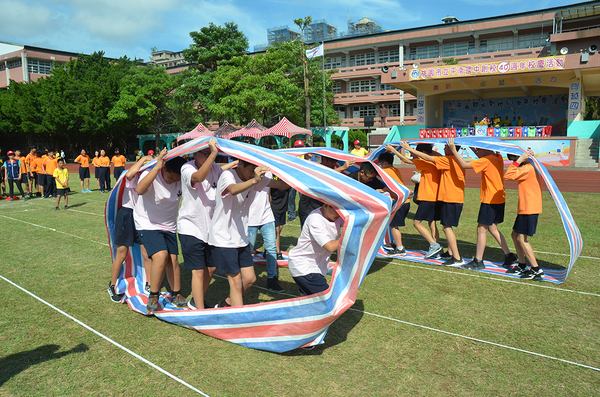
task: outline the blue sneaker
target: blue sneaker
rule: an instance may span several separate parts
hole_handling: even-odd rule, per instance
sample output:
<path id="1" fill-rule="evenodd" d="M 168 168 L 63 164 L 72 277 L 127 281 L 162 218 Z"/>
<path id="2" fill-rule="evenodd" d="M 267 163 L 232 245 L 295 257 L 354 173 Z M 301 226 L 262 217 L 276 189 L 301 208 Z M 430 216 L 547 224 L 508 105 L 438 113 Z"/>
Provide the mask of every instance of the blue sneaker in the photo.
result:
<path id="1" fill-rule="evenodd" d="M 442 251 L 442 247 L 439 243 L 435 242 L 431 244 L 428 251 L 424 258 L 426 259 L 430 259 L 435 256 Z"/>

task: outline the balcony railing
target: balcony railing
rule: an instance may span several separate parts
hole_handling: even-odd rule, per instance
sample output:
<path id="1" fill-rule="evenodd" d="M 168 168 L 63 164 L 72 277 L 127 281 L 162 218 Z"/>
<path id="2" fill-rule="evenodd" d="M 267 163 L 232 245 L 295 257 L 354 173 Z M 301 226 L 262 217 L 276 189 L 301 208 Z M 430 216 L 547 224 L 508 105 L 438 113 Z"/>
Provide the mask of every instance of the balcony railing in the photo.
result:
<path id="1" fill-rule="evenodd" d="M 345 127 L 364 127 L 364 118 L 345 118 L 341 120 L 341 125 Z M 391 117 L 386 117 L 386 126 L 401 125 L 400 116 L 395 116 Z M 404 116 L 404 125 L 416 125 L 416 116 Z M 374 120 L 375 124 L 374 127 L 378 127 L 381 125 L 379 117 L 375 117 Z"/>

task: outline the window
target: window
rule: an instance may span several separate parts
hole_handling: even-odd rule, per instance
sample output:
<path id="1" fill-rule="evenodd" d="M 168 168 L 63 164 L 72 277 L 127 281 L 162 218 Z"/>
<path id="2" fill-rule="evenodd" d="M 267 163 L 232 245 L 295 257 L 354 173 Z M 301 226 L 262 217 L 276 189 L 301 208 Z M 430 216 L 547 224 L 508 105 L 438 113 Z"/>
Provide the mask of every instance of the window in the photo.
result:
<path id="1" fill-rule="evenodd" d="M 399 62 L 399 50 L 393 50 L 389 51 L 380 51 L 379 54 L 379 62 L 377 62 L 381 64 L 386 63 L 390 63 Z"/>
<path id="2" fill-rule="evenodd" d="M 412 60 L 424 59 L 433 58 L 439 58 L 439 45 L 434 45 L 432 46 L 428 46 L 416 47 L 410 48 L 409 55 L 409 59 Z"/>
<path id="3" fill-rule="evenodd" d="M 52 68 L 52 62 L 50 61 L 38 60 L 32 59 L 28 59 L 27 65 L 28 67 L 28 72 L 31 73 L 44 74 L 49 75 Z"/>
<path id="4" fill-rule="evenodd" d="M 342 119 L 346 118 L 346 112 L 345 107 L 341 106 L 334 106 L 334 110 L 338 115 L 339 118 Z"/>
<path id="5" fill-rule="evenodd" d="M 363 92 L 376 91 L 376 80 L 372 79 L 368 80 L 351 81 L 350 84 L 350 88 L 349 92 L 354 93 L 359 92 Z"/>
<path id="6" fill-rule="evenodd" d="M 548 45 L 547 39 L 549 38 L 549 33 L 542 33 L 540 34 L 519 35 L 518 40 L 518 48 L 521 49 L 525 48 L 542 47 Z"/>
<path id="7" fill-rule="evenodd" d="M 509 51 L 514 49 L 514 37 L 505 37 L 493 39 L 484 40 L 480 40 L 479 53 L 491 52 L 504 51 Z"/>
<path id="8" fill-rule="evenodd" d="M 375 64 L 375 54 L 374 52 L 372 53 L 361 54 L 351 55 L 350 58 L 350 66 L 361 66 Z"/>
<path id="9" fill-rule="evenodd" d="M 354 118 L 363 118 L 366 116 L 375 116 L 379 114 L 377 113 L 376 115 L 376 109 L 375 105 L 368 105 L 364 106 L 354 106 L 353 108 Z"/>
<path id="10" fill-rule="evenodd" d="M 414 114 L 414 110 L 416 107 L 416 102 L 414 101 L 410 102 L 405 102 L 405 116 L 413 116 Z"/>
<path id="11" fill-rule="evenodd" d="M 391 85 L 386 84 L 382 84 L 381 86 L 381 90 L 384 91 L 395 90 L 399 90 L 399 89 Z"/>
<path id="12" fill-rule="evenodd" d="M 443 57 L 451 57 L 463 55 L 466 55 L 473 52 L 475 45 L 474 40 L 469 42 L 462 42 L 446 44 L 443 45 Z"/>
<path id="13" fill-rule="evenodd" d="M 332 91 L 334 94 L 338 94 L 342 93 L 341 84 L 341 82 L 337 81 L 339 82 L 334 82 L 333 86 L 332 87 Z"/>
<path id="14" fill-rule="evenodd" d="M 17 67 L 22 65 L 22 61 L 19 59 L 20 60 L 8 62 L 8 67 L 10 68 Z"/>
<path id="15" fill-rule="evenodd" d="M 324 65 L 326 70 L 335 69 L 346 67 L 346 58 L 347 57 L 344 56 L 340 57 L 329 57 L 325 58 L 325 60 Z"/>
<path id="16" fill-rule="evenodd" d="M 395 117 L 399 116 L 400 103 L 387 103 L 385 105 L 388 110 L 388 117 Z"/>

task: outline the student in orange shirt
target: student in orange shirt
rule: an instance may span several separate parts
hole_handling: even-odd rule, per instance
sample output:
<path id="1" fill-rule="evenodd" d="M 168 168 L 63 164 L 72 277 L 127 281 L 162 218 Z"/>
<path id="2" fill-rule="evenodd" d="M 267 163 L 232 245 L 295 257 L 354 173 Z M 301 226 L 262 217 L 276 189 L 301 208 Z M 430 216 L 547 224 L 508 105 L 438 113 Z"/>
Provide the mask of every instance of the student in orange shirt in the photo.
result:
<path id="1" fill-rule="evenodd" d="M 416 158 L 412 160 L 417 170 L 421 171 L 421 180 L 418 191 L 417 198 L 420 202 L 414 218 L 413 225 L 421 235 L 430 244 L 425 259 L 430 259 L 438 256 L 442 252 L 442 247 L 439 243 L 439 233 L 435 222 L 440 220 L 440 211 L 441 207 L 438 203 L 438 192 L 441 174 L 432 162 L 427 161 Z M 415 152 L 424 153 L 432 156 L 439 155 L 438 153 L 433 151 L 433 144 L 418 144 L 415 151 L 407 142 L 400 142 L 401 147 L 411 153 Z M 429 224 L 429 230 L 422 223 L 425 219 Z"/>
<path id="2" fill-rule="evenodd" d="M 37 184 L 39 197 L 45 198 L 44 197 L 45 175 L 42 166 L 43 161 L 43 157 L 38 157 L 34 159 L 33 164 L 33 170 L 35 173 L 37 180 Z"/>
<path id="3" fill-rule="evenodd" d="M 121 155 L 119 149 L 115 148 L 114 152 L 115 152 L 114 156 L 112 157 L 111 161 L 114 165 L 114 176 L 115 180 L 118 180 L 122 172 L 124 172 L 125 168 L 124 166 L 126 162 L 126 160 L 125 156 Z"/>
<path id="4" fill-rule="evenodd" d="M 54 156 L 54 151 L 49 149 L 47 157 L 43 160 L 42 164 L 42 168 L 45 175 L 45 186 L 44 190 L 45 194 L 44 198 L 55 197 L 57 196 L 56 188 L 56 184 L 53 175 L 54 171 L 57 167 L 57 161 Z"/>
<path id="5" fill-rule="evenodd" d="M 100 157 L 98 158 L 96 166 L 99 168 L 100 180 L 100 191 L 103 193 L 111 191 L 110 170 L 110 159 L 105 155 L 105 150 L 100 150 Z"/>
<path id="6" fill-rule="evenodd" d="M 34 166 L 34 162 L 37 157 L 37 150 L 35 147 L 31 147 L 30 152 L 25 158 L 25 162 L 28 168 L 28 182 L 29 190 L 33 196 L 36 190 L 39 192 L 39 187 L 37 183 L 37 172 Z"/>
<path id="7" fill-rule="evenodd" d="M 406 255 L 406 251 L 403 245 L 402 236 L 399 227 L 405 227 L 405 219 L 410 209 L 410 198 L 408 198 L 398 209 L 390 223 L 391 232 L 393 240 L 390 245 L 383 245 L 389 255 Z M 386 144 L 385 149 L 388 150 L 379 156 L 379 164 L 384 171 L 400 184 L 405 185 L 399 170 L 397 168 L 393 167 L 394 155 L 401 159 L 401 161 L 407 164 L 413 164 L 413 161 L 404 156 L 396 150 L 393 146 Z"/>
<path id="8" fill-rule="evenodd" d="M 515 155 L 508 155 L 509 160 L 514 161 L 508 168 L 504 176 L 505 180 L 514 180 L 518 181 L 518 214 L 514 224 L 511 236 L 514 242 L 518 258 L 518 265 L 506 271 L 506 273 L 520 275 L 520 278 L 541 281 L 544 277 L 544 272 L 538 265 L 532 248 L 527 238 L 534 235 L 536 230 L 539 215 L 542 211 L 542 199 L 541 188 L 536 176 L 535 170 L 528 160 L 528 157 L 535 155 L 529 150 L 518 157 Z M 529 261 L 530 269 L 527 270 L 526 259 Z"/>
<path id="9" fill-rule="evenodd" d="M 80 155 L 73 161 L 80 164 L 79 169 L 80 184 L 81 188 L 81 193 L 87 193 L 92 191 L 89 188 L 90 171 L 89 168 L 90 159 L 89 157 L 84 149 L 82 149 Z M 84 189 L 84 182 L 85 180 L 86 189 Z"/>
<path id="10" fill-rule="evenodd" d="M 504 267 L 509 268 L 517 260 L 517 256 L 511 252 L 502 233 L 499 230 L 497 225 L 503 222 L 505 209 L 505 193 L 503 179 L 504 166 L 503 159 L 501 155 L 490 150 L 477 148 L 470 148 L 479 159 L 467 163 L 456 150 L 452 150 L 454 155 L 461 166 L 466 169 L 472 169 L 477 173 L 481 173 L 480 206 L 478 218 L 476 253 L 472 261 L 462 267 L 465 269 L 472 270 L 482 270 L 486 268 L 483 262 L 483 257 L 487 241 L 487 231 L 491 234 L 501 247 L 505 255 Z"/>
<path id="11" fill-rule="evenodd" d="M 95 151 L 95 156 L 92 160 L 92 165 L 94 165 L 94 171 L 95 177 L 97 182 L 98 190 L 101 190 L 100 185 L 100 177 L 101 171 L 98 165 L 99 155 L 99 151 Z"/>

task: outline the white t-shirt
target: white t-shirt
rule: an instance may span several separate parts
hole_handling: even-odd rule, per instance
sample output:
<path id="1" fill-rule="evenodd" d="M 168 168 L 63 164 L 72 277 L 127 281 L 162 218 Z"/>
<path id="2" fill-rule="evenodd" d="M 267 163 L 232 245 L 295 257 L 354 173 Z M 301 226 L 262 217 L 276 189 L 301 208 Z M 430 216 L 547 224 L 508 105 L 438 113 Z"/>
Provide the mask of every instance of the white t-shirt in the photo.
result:
<path id="1" fill-rule="evenodd" d="M 137 174 L 130 180 L 125 177 L 124 179 L 125 187 L 122 198 L 122 206 L 127 208 L 134 209 L 137 202 L 139 196 L 137 193 L 136 189 L 139 177 L 139 173 L 135 173 Z"/>
<path id="2" fill-rule="evenodd" d="M 331 254 L 323 246 L 327 243 L 340 237 L 340 228 L 343 224 L 343 220 L 340 216 L 335 222 L 331 222 L 324 217 L 320 207 L 312 211 L 307 217 L 296 246 L 289 251 L 288 260 L 289 271 L 292 277 L 297 277 L 315 273 L 319 273 L 325 276 L 328 271 L 329 258 Z"/>
<path id="3" fill-rule="evenodd" d="M 272 174 L 267 172 L 261 182 L 249 189 L 234 196 L 227 191 L 228 186 L 244 182 L 238 176 L 236 171 L 231 169 L 223 172 L 218 180 L 216 192 L 216 203 L 215 208 L 211 222 L 208 242 L 211 246 L 230 248 L 236 248 L 245 247 L 248 243 L 247 231 L 250 206 L 257 192 L 263 189 L 271 180 Z"/>
<path id="4" fill-rule="evenodd" d="M 179 217 L 177 223 L 177 233 L 193 236 L 205 242 L 208 241 L 210 223 L 212 218 L 215 206 L 215 198 L 218 179 L 223 172 L 218 165 L 213 163 L 209 172 L 204 182 L 192 184 L 191 177 L 198 169 L 195 164 L 195 159 L 185 164 L 181 169 L 182 199 L 181 207 L 179 209 Z"/>
<path id="5" fill-rule="evenodd" d="M 254 199 L 251 204 L 249 212 L 249 226 L 261 226 L 275 221 L 273 213 L 270 202 L 270 189 L 267 185 L 263 189 L 257 192 Z"/>
<path id="6" fill-rule="evenodd" d="M 181 181 L 170 184 L 167 183 L 162 176 L 162 169 L 158 174 L 146 193 L 138 196 L 138 200 L 134 208 L 134 218 L 136 230 L 158 230 L 172 232 L 176 232 L 176 227 L 177 215 L 179 207 L 179 201 L 181 194 Z M 139 178 L 138 184 L 148 175 L 149 171 L 144 171 Z"/>

